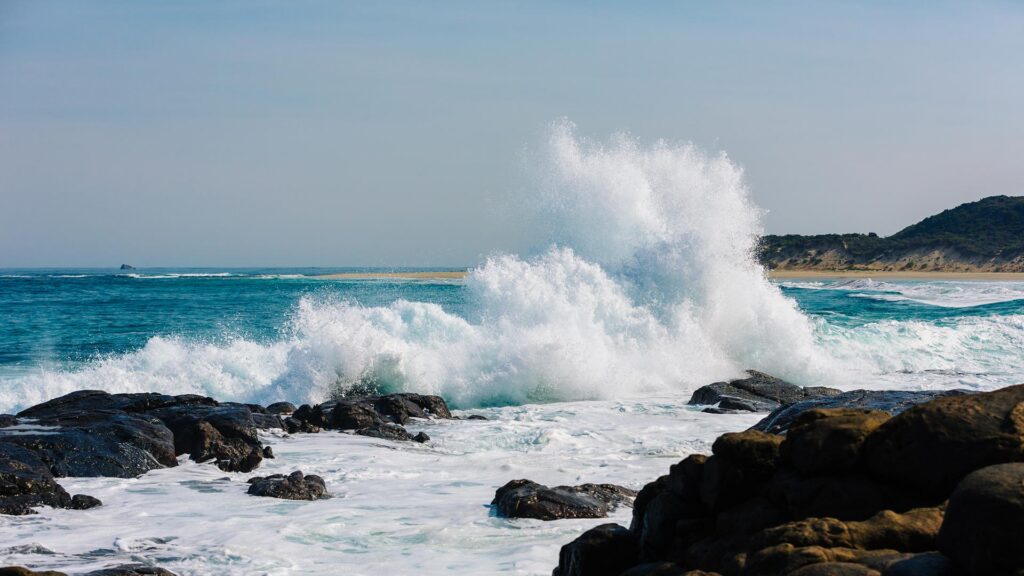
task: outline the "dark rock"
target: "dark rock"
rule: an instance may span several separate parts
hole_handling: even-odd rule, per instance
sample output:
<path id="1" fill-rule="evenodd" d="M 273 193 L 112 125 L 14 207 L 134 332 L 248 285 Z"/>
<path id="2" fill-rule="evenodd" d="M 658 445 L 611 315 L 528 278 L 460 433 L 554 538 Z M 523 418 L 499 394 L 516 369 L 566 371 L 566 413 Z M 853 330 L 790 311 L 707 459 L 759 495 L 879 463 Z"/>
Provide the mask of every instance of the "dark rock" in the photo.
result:
<path id="1" fill-rule="evenodd" d="M 10 566 L 6 567 L 0 567 L 0 576 L 67 576 L 66 573 L 53 571 L 35 571 L 19 566 Z"/>
<path id="2" fill-rule="evenodd" d="M 262 447 L 252 413 L 246 406 L 173 406 L 149 412 L 161 419 L 173 433 L 176 454 L 189 454 L 191 459 L 198 462 L 213 460 L 222 470 L 248 472 L 257 467 L 262 460 Z"/>
<path id="3" fill-rule="evenodd" d="M 491 504 L 501 516 L 512 518 L 533 518 L 543 520 L 552 520 L 570 518 L 605 518 L 610 508 L 628 503 L 637 495 L 634 491 L 618 486 L 607 484 L 586 484 L 574 487 L 562 486 L 550 488 L 528 480 L 513 480 L 497 490 L 495 497 Z"/>
<path id="4" fill-rule="evenodd" d="M 413 441 L 414 437 L 403 427 L 397 424 L 380 424 L 357 430 L 355 434 L 395 441 Z"/>
<path id="5" fill-rule="evenodd" d="M 258 496 L 295 500 L 315 500 L 327 497 L 326 485 L 321 477 L 314 475 L 305 475 L 300 471 L 296 471 L 287 476 L 278 474 L 265 477 L 255 477 L 249 480 L 250 486 L 247 494 Z"/>
<path id="6" fill-rule="evenodd" d="M 830 562 L 826 563 L 809 565 L 788 573 L 791 576 L 880 576 L 879 572 L 861 564 L 856 563 L 838 562 Z"/>
<path id="7" fill-rule="evenodd" d="M 275 429 L 284 429 L 284 425 L 282 420 L 278 415 L 253 412 L 251 414 L 253 425 L 258 429 L 264 430 Z"/>
<path id="8" fill-rule="evenodd" d="M 794 420 L 781 447 L 782 456 L 801 472 L 805 474 L 845 472 L 859 467 L 862 460 L 861 451 L 865 438 L 890 418 L 888 413 L 876 410 L 843 408 L 839 409 L 812 409 L 799 414 Z"/>
<path id="9" fill-rule="evenodd" d="M 76 494 L 71 499 L 70 508 L 78 510 L 82 510 L 97 507 L 102 505 L 102 502 L 97 498 L 88 495 Z"/>
<path id="10" fill-rule="evenodd" d="M 135 477 L 153 469 L 176 465 L 173 439 L 169 429 L 158 420 L 144 414 L 131 414 L 117 410 L 96 409 L 88 412 L 75 411 L 53 412 L 31 420 L 31 424 L 55 428 L 51 430 L 25 431 L 7 434 L 0 428 L 0 440 L 22 446 L 36 453 L 41 460 L 47 464 L 55 476 L 93 477 L 98 476 Z"/>
<path id="11" fill-rule="evenodd" d="M 3 428 L 12 426 L 17 425 L 18 421 L 16 417 L 12 415 L 6 414 L 0 414 L 0 428 Z"/>
<path id="12" fill-rule="evenodd" d="M 882 576 L 960 576 L 962 572 L 951 559 L 938 552 L 923 552 L 925 553 L 914 554 L 890 563 L 883 569 Z"/>
<path id="13" fill-rule="evenodd" d="M 321 426 L 344 430 L 357 430 L 385 424 L 385 420 L 375 409 L 372 402 L 361 399 L 357 400 L 347 400 L 334 403 L 325 403 L 319 407 L 324 414 L 330 414 L 330 418 L 324 422 Z"/>
<path id="14" fill-rule="evenodd" d="M 272 448 L 269 446 L 265 446 L 262 451 L 262 455 L 264 459 L 271 459 L 275 458 Z"/>
<path id="15" fill-rule="evenodd" d="M 35 453 L 20 446 L 0 442 L 0 514 L 17 515 L 35 514 L 33 507 L 44 506 L 67 508 L 71 507 L 71 497 L 55 480 L 47 465 L 41 461 Z"/>
<path id="16" fill-rule="evenodd" d="M 317 426 L 312 424 L 306 420 L 301 420 L 294 417 L 287 417 L 283 419 L 284 428 L 289 434 L 302 433 L 316 433 L 320 432 L 320 428 Z"/>
<path id="17" fill-rule="evenodd" d="M 293 414 L 297 409 L 294 404 L 287 402 L 277 402 L 266 406 L 268 413 L 281 416 Z"/>
<path id="18" fill-rule="evenodd" d="M 985 393 L 943 397 L 907 410 L 885 423 L 869 436 L 864 445 L 864 454 L 869 469 L 877 478 L 907 486 L 930 496 L 937 502 L 944 500 L 958 483 L 970 472 L 989 465 L 1024 460 L 1024 384 Z"/>
<path id="19" fill-rule="evenodd" d="M 665 562 L 654 562 L 635 566 L 623 572 L 620 576 L 720 576 L 716 573 L 708 572 L 697 570 L 688 570 L 675 563 Z"/>
<path id="20" fill-rule="evenodd" d="M 714 527 L 712 522 L 706 518 L 708 513 L 700 497 L 702 475 L 708 457 L 701 455 L 692 455 L 670 468 L 670 473 L 647 485 L 641 490 L 634 501 L 631 529 L 637 536 L 641 561 L 665 559 L 670 549 L 680 549 L 684 544 L 704 538 Z"/>
<path id="21" fill-rule="evenodd" d="M 938 538 L 938 549 L 954 560 L 973 576 L 993 574 L 1024 574 L 1024 548 L 1021 544 L 1021 532 L 1024 525 L 1024 462 L 989 466 L 971 473 L 962 480 L 950 496 L 945 519 Z"/>
<path id="22" fill-rule="evenodd" d="M 786 512 L 789 517 L 795 519 L 814 517 L 833 517 L 845 520 L 865 520 L 880 510 L 892 508 L 899 510 L 905 510 L 928 503 L 905 495 L 900 491 L 878 482 L 864 474 L 817 476 L 804 476 L 793 470 L 783 470 L 765 482 L 764 491 L 770 500 Z"/>
<path id="23" fill-rule="evenodd" d="M 416 442 L 421 443 L 425 443 L 430 441 L 430 437 L 426 433 L 421 431 L 415 435 L 412 439 Z"/>
<path id="24" fill-rule="evenodd" d="M 616 524 L 604 524 L 588 530 L 576 539 L 562 547 L 559 554 L 559 563 L 552 576 L 617 576 L 636 562 L 636 544 L 632 533 L 625 528 Z"/>
<path id="25" fill-rule="evenodd" d="M 753 429 L 776 434 L 785 434 L 796 417 L 807 410 L 816 409 L 855 408 L 881 411 L 896 415 L 913 406 L 942 397 L 963 395 L 968 393 L 962 390 L 940 391 L 878 391 L 857 390 L 848 392 L 811 398 L 778 408 L 752 427 Z"/>
<path id="26" fill-rule="evenodd" d="M 485 417 L 485 416 L 477 414 L 473 414 L 466 416 L 459 419 L 466 420 L 476 420 L 485 421 L 489 419 Z"/>
<path id="27" fill-rule="evenodd" d="M 821 387 L 804 388 L 760 372 L 749 370 L 747 378 L 723 382 L 719 382 L 704 386 L 695 391 L 688 403 L 692 405 L 717 405 L 720 410 L 767 412 L 777 408 L 814 397 L 838 394 L 839 390 Z"/>
<path id="28" fill-rule="evenodd" d="M 129 565 L 122 565 L 90 572 L 82 576 L 176 576 L 175 574 L 162 568 L 140 564 L 131 564 Z"/>

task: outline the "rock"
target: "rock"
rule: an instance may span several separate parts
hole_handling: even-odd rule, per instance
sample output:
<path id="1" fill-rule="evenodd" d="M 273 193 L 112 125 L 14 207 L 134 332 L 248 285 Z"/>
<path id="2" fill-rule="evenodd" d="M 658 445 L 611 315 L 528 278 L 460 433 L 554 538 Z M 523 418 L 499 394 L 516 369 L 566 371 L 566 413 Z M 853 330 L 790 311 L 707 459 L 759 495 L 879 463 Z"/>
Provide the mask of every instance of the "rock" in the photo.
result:
<path id="1" fill-rule="evenodd" d="M 751 428 L 775 434 L 785 434 L 796 417 L 807 410 L 816 409 L 855 408 L 876 410 L 896 415 L 911 407 L 941 397 L 963 395 L 969 393 L 962 390 L 940 391 L 878 391 L 857 390 L 849 392 L 813 397 L 774 410 L 767 416 Z"/>
<path id="2" fill-rule="evenodd" d="M 76 494 L 71 499 L 70 508 L 78 510 L 82 510 L 97 507 L 102 505 L 102 502 L 97 498 L 88 495 Z"/>
<path id="3" fill-rule="evenodd" d="M 262 455 L 264 459 L 271 459 L 275 458 L 272 448 L 269 446 L 265 446 L 262 451 Z"/>
<path id="4" fill-rule="evenodd" d="M 461 420 L 480 421 L 485 421 L 489 419 L 482 415 L 476 414 L 472 414 L 467 416 L 460 418 Z"/>
<path id="5" fill-rule="evenodd" d="M 262 460 L 262 447 L 252 413 L 248 407 L 236 405 L 221 406 L 172 406 L 149 412 L 162 420 L 173 433 L 176 454 L 189 454 L 191 459 L 198 462 L 214 460 L 219 468 L 226 471 L 248 472 L 256 468 Z"/>
<path id="6" fill-rule="evenodd" d="M 902 492 L 880 483 L 864 474 L 816 476 L 805 476 L 792 469 L 780 471 L 764 483 L 764 491 L 769 499 L 783 510 L 789 518 L 798 519 L 813 517 L 833 517 L 844 520 L 863 520 L 884 509 L 906 510 L 927 503 L 907 497 Z"/>
<path id="7" fill-rule="evenodd" d="M 0 576 L 67 576 L 66 573 L 53 571 L 33 571 L 23 567 L 17 566 L 9 566 L 7 567 L 0 567 Z"/>
<path id="8" fill-rule="evenodd" d="M 131 564 L 129 565 L 122 565 L 90 572 L 82 576 L 176 576 L 175 574 L 162 568 L 140 564 Z"/>
<path id="9" fill-rule="evenodd" d="M 0 441 L 22 446 L 34 452 L 50 469 L 55 476 L 93 477 L 98 476 L 134 477 L 153 469 L 176 465 L 173 437 L 168 429 L 158 420 L 143 414 L 131 414 L 116 410 L 97 409 L 89 412 L 71 411 L 46 415 L 36 418 L 19 417 L 23 425 L 32 425 L 33 429 L 18 430 L 13 427 L 0 429 Z"/>
<path id="10" fill-rule="evenodd" d="M 0 428 L 4 428 L 17 425 L 18 421 L 16 417 L 12 415 L 6 414 L 0 414 Z"/>
<path id="11" fill-rule="evenodd" d="M 119 268 L 121 270 L 133 270 L 137 269 L 133 266 L 128 264 L 121 264 Z"/>
<path id="12" fill-rule="evenodd" d="M 637 536 L 641 561 L 665 559 L 669 549 L 680 548 L 683 544 L 698 540 L 706 536 L 715 527 L 707 518 L 708 512 L 701 500 L 701 482 L 707 457 L 703 455 L 692 455 L 670 468 L 670 473 L 647 485 L 641 490 L 634 501 L 631 529 Z"/>
<path id="13" fill-rule="evenodd" d="M 865 442 L 864 454 L 869 470 L 875 477 L 917 490 L 938 502 L 947 498 L 955 486 L 970 472 L 990 465 L 1024 460 L 1024 384 L 985 393 L 942 397 L 927 403 L 913 407 L 894 417 L 874 431 Z"/>
<path id="14" fill-rule="evenodd" d="M 320 432 L 320 428 L 317 426 L 312 424 L 306 420 L 302 420 L 292 417 L 287 417 L 283 419 L 284 428 L 289 434 L 302 433 L 316 433 Z"/>
<path id="15" fill-rule="evenodd" d="M 881 576 L 879 572 L 861 564 L 841 562 L 829 562 L 831 563 L 815 564 L 807 566 L 788 573 L 791 576 Z"/>
<path id="16" fill-rule="evenodd" d="M 757 487 L 774 472 L 778 462 L 782 437 L 749 430 L 744 432 L 723 434 L 714 443 L 712 447 L 713 456 L 708 459 L 703 469 L 701 492 L 701 499 L 708 508 L 714 510 L 723 510 L 752 496 Z"/>
<path id="17" fill-rule="evenodd" d="M 858 468 L 862 462 L 861 453 L 865 438 L 890 418 L 888 413 L 876 410 L 841 408 L 837 409 L 812 409 L 799 414 L 794 420 L 781 446 L 781 455 L 801 472 L 806 474 L 846 472 Z"/>
<path id="18" fill-rule="evenodd" d="M 250 486 L 247 494 L 258 496 L 294 500 L 315 500 L 324 498 L 328 496 L 325 484 L 321 477 L 314 475 L 305 475 L 300 471 L 296 471 L 287 476 L 279 474 L 263 477 L 255 477 L 249 480 Z"/>
<path id="19" fill-rule="evenodd" d="M 688 403 L 692 405 L 716 405 L 722 410 L 769 412 L 777 408 L 814 397 L 838 394 L 839 390 L 829 388 L 817 387 L 804 388 L 760 372 L 749 370 L 747 378 L 723 382 L 719 382 L 704 386 L 695 391 Z"/>
<path id="20" fill-rule="evenodd" d="M 986 467 L 971 473 L 962 480 L 950 496 L 945 519 L 938 538 L 938 549 L 967 570 L 972 576 L 995 574 L 1024 574 L 1024 549 L 1021 545 L 1020 537 L 1024 521 L 1024 463 L 1010 463 Z"/>
<path id="21" fill-rule="evenodd" d="M 951 559 L 938 552 L 926 552 L 910 555 L 906 558 L 896 560 L 885 566 L 881 576 L 960 576 L 962 572 Z"/>
<path id="22" fill-rule="evenodd" d="M 425 443 L 430 441 L 430 437 L 425 433 L 421 431 L 414 436 L 412 440 L 419 443 Z"/>
<path id="23" fill-rule="evenodd" d="M 253 421 L 253 425 L 258 429 L 262 430 L 279 429 L 284 429 L 283 420 L 278 415 L 255 412 L 251 412 L 251 416 Z"/>
<path id="24" fill-rule="evenodd" d="M 395 441 L 411 441 L 415 439 L 405 428 L 397 424 L 380 424 L 357 430 L 355 434 Z"/>
<path id="25" fill-rule="evenodd" d="M 782 544 L 788 544 L 798 548 L 814 547 L 829 548 L 846 548 L 866 550 L 898 550 L 904 552 L 922 552 L 934 550 L 936 538 L 943 519 L 941 510 L 933 508 L 911 510 L 904 514 L 898 514 L 891 511 L 883 511 L 864 521 L 844 522 L 834 518 L 813 518 L 784 524 L 764 530 L 750 540 L 751 550 L 763 549 Z"/>
<path id="26" fill-rule="evenodd" d="M 267 406 L 268 413 L 281 416 L 293 414 L 297 409 L 294 404 L 287 402 L 277 402 Z"/>
<path id="27" fill-rule="evenodd" d="M 607 484 L 586 484 L 574 487 L 562 486 L 550 488 L 528 480 L 513 480 L 497 490 L 492 504 L 501 516 L 509 518 L 533 518 L 543 520 L 552 520 L 570 518 L 605 518 L 610 508 L 628 503 L 637 495 L 634 491 L 618 486 Z"/>
<path id="28" fill-rule="evenodd" d="M 616 524 L 603 524 L 584 532 L 581 536 L 561 548 L 559 555 L 559 563 L 553 572 L 553 576 L 617 576 L 636 562 L 636 544 L 632 533 L 625 528 Z"/>
<path id="29" fill-rule="evenodd" d="M 677 564 L 668 562 L 655 562 L 635 566 L 621 573 L 621 576 L 719 576 L 717 573 L 707 572 L 699 570 L 686 570 Z"/>
<path id="30" fill-rule="evenodd" d="M 20 446 L 0 442 L 0 514 L 17 515 L 34 514 L 33 506 L 48 506 L 60 508 L 71 508 L 71 496 L 55 480 L 48 467 L 31 451 Z"/>

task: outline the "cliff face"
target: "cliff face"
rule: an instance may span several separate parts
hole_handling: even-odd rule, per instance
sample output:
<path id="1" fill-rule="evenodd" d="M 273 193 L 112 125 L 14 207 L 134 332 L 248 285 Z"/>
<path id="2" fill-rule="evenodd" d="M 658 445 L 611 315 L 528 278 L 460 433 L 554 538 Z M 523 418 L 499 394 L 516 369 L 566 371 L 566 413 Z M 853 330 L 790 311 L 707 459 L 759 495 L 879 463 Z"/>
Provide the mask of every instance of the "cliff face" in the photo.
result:
<path id="1" fill-rule="evenodd" d="M 771 235 L 763 237 L 759 255 L 763 264 L 770 269 L 795 270 L 846 270 L 1024 272 L 1024 197 L 995 196 L 962 205 L 927 218 L 889 237 L 880 237 L 874 234 Z"/>

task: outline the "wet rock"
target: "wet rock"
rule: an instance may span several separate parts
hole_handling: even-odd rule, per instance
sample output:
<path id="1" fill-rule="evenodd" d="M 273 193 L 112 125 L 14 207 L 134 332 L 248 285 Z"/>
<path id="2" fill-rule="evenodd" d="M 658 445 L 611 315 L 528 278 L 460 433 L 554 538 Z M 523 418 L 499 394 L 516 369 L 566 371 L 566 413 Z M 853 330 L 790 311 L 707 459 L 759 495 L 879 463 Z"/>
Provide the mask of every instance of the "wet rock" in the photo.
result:
<path id="1" fill-rule="evenodd" d="M 717 573 L 707 572 L 699 570 L 688 570 L 675 563 L 665 562 L 654 562 L 635 566 L 623 572 L 620 576 L 719 576 Z"/>
<path id="2" fill-rule="evenodd" d="M 266 409 L 268 413 L 283 416 L 293 414 L 297 409 L 295 405 L 289 402 L 277 402 L 267 406 Z"/>
<path id="3" fill-rule="evenodd" d="M 692 455 L 670 468 L 670 473 L 647 485 L 639 492 L 633 504 L 633 516 L 630 528 L 637 536 L 641 561 L 665 559 L 670 549 L 678 549 L 689 543 L 707 536 L 714 527 L 712 522 L 707 518 L 708 512 L 701 500 L 701 482 L 707 457 L 703 455 Z"/>
<path id="4" fill-rule="evenodd" d="M 17 425 L 18 421 L 16 417 L 12 415 L 8 414 L 0 414 L 0 428 L 4 428 L 12 426 Z"/>
<path id="5" fill-rule="evenodd" d="M 305 475 L 300 471 L 296 471 L 287 476 L 279 474 L 265 477 L 255 477 L 249 480 L 250 486 L 248 490 L 249 495 L 295 500 L 315 500 L 327 497 L 326 485 L 321 477 L 314 475 Z"/>
<path id="6" fill-rule="evenodd" d="M 501 516 L 509 518 L 533 518 L 543 520 L 552 520 L 570 518 L 605 518 L 610 508 L 629 503 L 637 495 L 634 491 L 618 486 L 607 484 L 585 484 L 578 486 L 561 486 L 550 488 L 528 480 L 513 480 L 497 490 L 495 497 L 491 504 Z"/>
<path id="7" fill-rule="evenodd" d="M 689 401 L 690 405 L 717 405 L 720 410 L 765 412 L 769 412 L 777 408 L 814 397 L 838 394 L 839 390 L 821 387 L 804 388 L 760 372 L 749 370 L 747 378 L 710 384 L 696 390 Z"/>
<path id="8" fill-rule="evenodd" d="M 414 436 L 412 440 L 419 443 L 425 443 L 430 441 L 430 437 L 426 433 L 421 431 Z"/>
<path id="9" fill-rule="evenodd" d="M 275 458 L 272 448 L 269 446 L 265 446 L 262 451 L 262 455 L 264 459 L 271 459 Z"/>
<path id="10" fill-rule="evenodd" d="M 942 397 L 951 396 L 959 396 L 969 393 L 962 390 L 940 391 L 878 391 L 857 390 L 836 394 L 819 396 L 802 400 L 790 405 L 777 408 L 751 428 L 775 434 L 785 434 L 799 414 L 812 409 L 824 409 L 847 408 L 876 410 L 896 415 L 913 406 Z"/>
<path id="11" fill-rule="evenodd" d="M 56 481 L 49 468 L 34 452 L 21 446 L 0 442 L 0 514 L 17 515 L 35 514 L 34 507 L 45 506 L 59 508 L 82 509 L 90 508 L 101 504 L 98 499 L 85 495 L 70 496 Z"/>
<path id="12" fill-rule="evenodd" d="M 98 476 L 135 477 L 153 469 L 176 465 L 173 438 L 167 427 L 160 421 L 144 414 L 132 414 L 117 410 L 98 409 L 90 412 L 73 411 L 48 413 L 37 418 L 19 417 L 23 426 L 0 429 L 0 440 L 22 446 L 34 452 L 50 469 L 55 476 L 93 477 Z"/>
<path id="13" fill-rule="evenodd" d="M 471 414 L 464 417 L 458 419 L 464 420 L 468 420 L 472 421 L 474 420 L 481 421 L 485 421 L 489 419 L 483 415 L 475 414 Z"/>
<path id="14" fill-rule="evenodd" d="M 879 572 L 861 564 L 841 562 L 828 563 L 809 565 L 789 573 L 790 576 L 881 576 Z"/>
<path id="15" fill-rule="evenodd" d="M 254 412 L 252 412 L 251 415 L 253 421 L 253 425 L 258 429 L 262 430 L 277 429 L 284 429 L 283 420 L 278 415 Z"/>
<path id="16" fill-rule="evenodd" d="M 71 499 L 70 508 L 78 510 L 82 510 L 97 507 L 102 505 L 102 502 L 97 498 L 88 495 L 80 494 L 76 494 Z"/>
<path id="17" fill-rule="evenodd" d="M 1024 462 L 989 466 L 971 473 L 960 482 L 950 497 L 945 520 L 938 538 L 938 549 L 954 560 L 973 576 L 988 574 L 1021 574 L 1024 570 L 1024 549 L 1021 545 L 1020 537 L 1024 523 Z"/>
<path id="18" fill-rule="evenodd" d="M 573 541 L 561 548 L 559 555 L 559 563 L 553 572 L 553 576 L 617 576 L 636 562 L 636 542 L 631 532 L 625 528 L 616 524 L 603 524 L 587 531 Z"/>
<path id="19" fill-rule="evenodd" d="M 990 465 L 1024 460 L 1024 384 L 989 392 L 967 395 L 943 397 L 911 408 L 886 422 L 868 437 L 864 446 L 864 455 L 870 472 L 877 478 L 907 486 L 930 496 L 937 502 L 945 499 L 959 482 L 970 472 Z"/>
<path id="20" fill-rule="evenodd" d="M 320 428 L 317 426 L 312 424 L 306 420 L 301 420 L 294 417 L 286 417 L 283 421 L 284 428 L 289 434 L 302 433 L 316 433 L 320 432 Z"/>
<path id="21" fill-rule="evenodd" d="M 379 424 L 370 427 L 359 429 L 355 433 L 359 435 L 395 441 L 413 441 L 414 437 L 403 427 L 397 424 Z"/>
<path id="22" fill-rule="evenodd" d="M 35 571 L 19 566 L 9 566 L 5 567 L 0 567 L 0 576 L 67 576 L 66 573 L 53 571 Z"/>
<path id="23" fill-rule="evenodd" d="M 795 418 L 781 446 L 782 456 L 802 473 L 807 474 L 846 472 L 860 467 L 863 443 L 870 434 L 890 418 L 888 413 L 876 410 L 843 408 L 839 409 L 814 409 L 803 412 Z"/>
<path id="24" fill-rule="evenodd" d="M 226 471 L 248 472 L 256 468 L 262 460 L 262 447 L 251 410 L 244 406 L 174 406 L 150 412 L 162 420 L 173 433 L 176 454 L 189 454 L 191 459 L 198 462 L 214 460 L 219 468 Z"/>

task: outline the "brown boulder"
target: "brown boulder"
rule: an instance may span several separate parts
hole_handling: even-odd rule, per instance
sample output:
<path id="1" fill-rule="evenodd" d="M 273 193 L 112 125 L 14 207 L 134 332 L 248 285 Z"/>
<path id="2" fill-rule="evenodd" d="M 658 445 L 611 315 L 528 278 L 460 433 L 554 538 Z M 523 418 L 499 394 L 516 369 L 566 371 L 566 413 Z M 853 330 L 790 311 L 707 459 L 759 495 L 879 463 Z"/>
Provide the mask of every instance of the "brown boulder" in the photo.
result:
<path id="1" fill-rule="evenodd" d="M 862 450 L 865 439 L 876 429 L 891 418 L 888 413 L 877 410 L 842 408 L 838 409 L 813 409 L 800 414 L 792 424 L 781 447 L 781 455 L 801 472 L 807 474 L 846 472 L 860 467 Z"/>
<path id="2" fill-rule="evenodd" d="M 1024 575 L 1024 548 L 1021 544 L 1021 535 L 1024 524 L 1024 463 L 1013 463 L 986 467 L 970 474 L 960 483 L 950 497 L 946 517 L 938 537 L 938 549 L 964 567 L 971 576 L 991 575 Z"/>
<path id="3" fill-rule="evenodd" d="M 900 483 L 919 490 L 937 502 L 944 500 L 963 477 L 975 470 L 994 464 L 1024 460 L 1024 384 L 985 393 L 939 398 L 914 407 L 891 419 L 871 434 L 865 443 L 864 454 L 871 473 L 881 479 Z"/>

